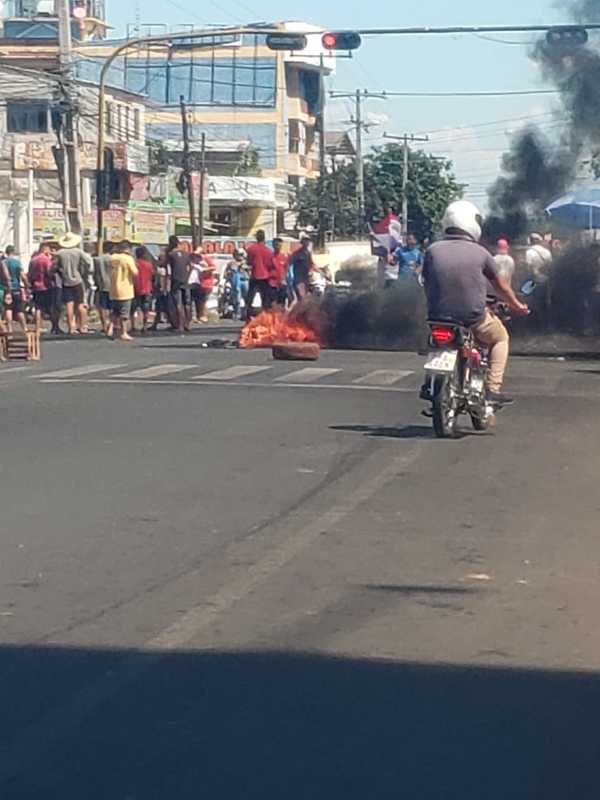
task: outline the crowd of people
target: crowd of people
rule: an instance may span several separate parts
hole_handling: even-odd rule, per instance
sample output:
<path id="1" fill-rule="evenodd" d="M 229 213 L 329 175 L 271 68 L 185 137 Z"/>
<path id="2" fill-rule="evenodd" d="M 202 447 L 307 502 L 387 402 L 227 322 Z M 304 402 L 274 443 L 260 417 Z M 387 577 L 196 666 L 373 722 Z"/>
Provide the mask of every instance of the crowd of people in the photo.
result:
<path id="1" fill-rule="evenodd" d="M 311 238 L 306 235 L 302 237 L 299 248 L 289 255 L 284 252 L 284 241 L 279 238 L 274 239 L 271 247 L 267 245 L 265 231 L 259 230 L 253 245 L 235 251 L 222 276 L 210 256 L 172 235 L 164 251 L 156 258 L 143 246 L 133 246 L 130 242 L 110 243 L 103 254 L 87 253 L 78 234 L 67 233 L 56 242 L 43 242 L 26 267 L 18 257 L 13 246 L 8 246 L 0 262 L 0 319 L 5 330 L 12 332 L 16 323 L 26 332 L 29 321 L 33 321 L 36 330 L 42 333 L 45 319 L 49 320 L 51 334 L 81 335 L 89 333 L 89 311 L 96 309 L 102 332 L 107 336 L 129 341 L 133 332 L 156 331 L 163 323 L 182 334 L 189 331 L 193 323 L 207 323 L 207 300 L 221 279 L 225 286 L 231 314 L 221 307 L 222 315 L 245 320 L 252 314 L 257 295 L 263 310 L 277 305 L 287 309 L 328 279 L 313 259 Z"/>
<path id="2" fill-rule="evenodd" d="M 297 302 L 303 299 L 310 293 L 318 294 L 330 279 L 326 269 L 318 267 L 312 255 L 312 241 L 308 235 L 301 235 L 300 240 L 300 247 L 288 255 L 283 251 L 284 241 L 278 237 L 274 239 L 272 248 L 267 245 L 265 231 L 259 230 L 256 235 L 256 242 L 248 246 L 246 250 L 238 249 L 234 252 L 232 261 L 227 265 L 224 275 L 225 283 L 230 287 L 231 305 L 231 316 L 237 319 L 248 318 L 253 312 L 256 295 L 260 297 L 261 308 L 267 310 L 276 305 L 283 308 L 290 308 Z"/>
<path id="3" fill-rule="evenodd" d="M 126 241 L 108 244 L 108 252 L 101 254 L 87 252 L 79 235 L 68 232 L 56 242 L 42 242 L 26 268 L 11 245 L 0 259 L 0 327 L 11 333 L 16 323 L 25 331 L 30 320 L 42 332 L 45 318 L 49 320 L 51 334 L 83 335 L 89 332 L 89 311 L 96 308 L 102 332 L 107 336 L 129 341 L 133 332 L 157 331 L 163 323 L 182 334 L 189 331 L 193 323 L 207 323 L 207 301 L 219 283 L 219 314 L 224 317 L 247 319 L 252 315 L 257 295 L 263 310 L 276 306 L 288 309 L 311 293 L 321 294 L 331 279 L 327 269 L 318 267 L 313 256 L 311 238 L 306 233 L 300 237 L 300 246 L 289 254 L 284 251 L 284 241 L 276 237 L 268 246 L 264 230 L 258 230 L 255 241 L 245 249 L 237 248 L 221 276 L 211 256 L 172 235 L 162 254 L 155 258 L 144 246 L 134 246 Z M 374 252 L 379 255 L 378 286 L 385 289 L 393 288 L 403 281 L 420 280 L 428 243 L 420 243 L 411 232 L 403 242 L 398 218 L 390 211 L 373 232 Z M 560 242 L 533 232 L 524 256 L 529 273 L 540 287 L 547 285 L 554 254 Z M 496 246 L 495 262 L 498 273 L 512 285 L 516 267 L 507 239 L 500 239 Z"/>
<path id="4" fill-rule="evenodd" d="M 81 236 L 68 232 L 55 243 L 43 242 L 31 259 L 27 269 L 16 255 L 14 247 L 8 246 L 0 263 L 0 308 L 2 324 L 7 332 L 11 333 L 16 322 L 26 332 L 29 317 L 33 317 L 35 329 L 42 332 L 44 318 L 50 319 L 52 334 L 80 335 L 89 333 L 89 311 L 96 307 L 103 332 L 108 338 L 117 335 L 124 341 L 131 340 L 130 331 L 157 330 L 162 321 L 167 321 L 172 329 L 184 333 L 190 329 L 194 309 L 198 323 L 207 322 L 206 301 L 214 286 L 216 269 L 214 263 L 198 247 L 193 253 L 189 246 L 172 237 L 164 254 L 157 261 L 144 246 L 134 247 L 127 241 L 110 245 L 110 252 L 94 256 L 83 249 Z M 63 319 L 66 331 L 60 326 Z"/>

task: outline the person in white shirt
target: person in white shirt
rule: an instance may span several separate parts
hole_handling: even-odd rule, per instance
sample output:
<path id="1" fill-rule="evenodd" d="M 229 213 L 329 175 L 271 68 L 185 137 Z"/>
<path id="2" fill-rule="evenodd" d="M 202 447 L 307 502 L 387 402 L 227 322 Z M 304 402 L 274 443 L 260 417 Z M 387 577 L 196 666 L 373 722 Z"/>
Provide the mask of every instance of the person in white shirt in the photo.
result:
<path id="1" fill-rule="evenodd" d="M 553 255 L 543 237 L 537 233 L 532 233 L 529 238 L 530 246 L 526 253 L 526 262 L 537 288 L 534 296 L 535 306 L 535 315 L 543 329 L 548 329 L 550 323 L 552 295 L 551 278 Z"/>
<path id="2" fill-rule="evenodd" d="M 553 259 L 551 252 L 541 235 L 537 233 L 532 233 L 529 238 L 530 246 L 526 253 L 526 262 L 531 271 L 536 284 L 544 284 L 548 282 L 550 275 Z"/>
<path id="3" fill-rule="evenodd" d="M 505 239 L 501 239 L 497 241 L 496 254 L 494 259 L 498 273 L 512 286 L 513 279 L 515 271 L 515 263 L 510 254 L 509 242 Z"/>

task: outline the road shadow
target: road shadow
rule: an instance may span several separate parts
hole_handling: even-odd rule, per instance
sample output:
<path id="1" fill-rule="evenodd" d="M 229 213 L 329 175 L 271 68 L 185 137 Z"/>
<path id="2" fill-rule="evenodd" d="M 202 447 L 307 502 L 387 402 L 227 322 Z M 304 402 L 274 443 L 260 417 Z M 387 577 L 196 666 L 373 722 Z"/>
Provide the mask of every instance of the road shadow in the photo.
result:
<path id="1" fill-rule="evenodd" d="M 426 439 L 435 438 L 434 432 L 431 426 L 421 425 L 410 425 L 402 427 L 397 427 L 370 425 L 336 425 L 330 426 L 330 430 L 354 433 L 361 433 L 369 437 L 398 439 L 403 440 Z M 466 429 L 459 429 L 454 439 L 448 439 L 443 441 L 456 441 L 469 436 L 479 436 L 492 435 L 488 432 L 479 433 Z"/>
<path id="2" fill-rule="evenodd" d="M 378 800 L 382 798 L 416 800 L 566 800 L 598 800 L 600 680 L 596 673 L 498 668 L 330 657 L 313 653 L 194 651 L 158 655 L 153 652 L 5 646 L 0 652 L 3 747 L 0 756 L 0 795 L 7 800 L 54 798 L 62 800 L 282 800 Z"/>
<path id="3" fill-rule="evenodd" d="M 185 337 L 185 341 L 179 341 L 169 344 L 164 343 L 154 344 L 147 342 L 139 345 L 139 349 L 162 350 L 224 350 L 235 351 L 244 349 L 238 347 L 237 340 L 230 339 L 228 340 L 221 340 L 217 339 L 211 340 L 193 341 Z"/>
<path id="4" fill-rule="evenodd" d="M 453 595 L 460 596 L 478 594 L 480 590 L 473 587 L 462 587 L 439 585 L 407 585 L 385 584 L 368 584 L 360 587 L 369 591 L 403 595 L 423 594 L 446 595 Z"/>

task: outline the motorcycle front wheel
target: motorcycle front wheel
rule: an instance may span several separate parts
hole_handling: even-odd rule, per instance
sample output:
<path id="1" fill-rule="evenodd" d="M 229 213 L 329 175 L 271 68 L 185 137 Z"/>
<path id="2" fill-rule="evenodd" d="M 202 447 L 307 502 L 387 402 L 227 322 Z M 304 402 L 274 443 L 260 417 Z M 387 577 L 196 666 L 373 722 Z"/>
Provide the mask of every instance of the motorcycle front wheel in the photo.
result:
<path id="1" fill-rule="evenodd" d="M 435 378 L 433 397 L 432 415 L 434 432 L 438 438 L 454 438 L 457 434 L 457 424 L 458 416 L 455 399 L 453 395 L 450 376 L 439 376 Z"/>

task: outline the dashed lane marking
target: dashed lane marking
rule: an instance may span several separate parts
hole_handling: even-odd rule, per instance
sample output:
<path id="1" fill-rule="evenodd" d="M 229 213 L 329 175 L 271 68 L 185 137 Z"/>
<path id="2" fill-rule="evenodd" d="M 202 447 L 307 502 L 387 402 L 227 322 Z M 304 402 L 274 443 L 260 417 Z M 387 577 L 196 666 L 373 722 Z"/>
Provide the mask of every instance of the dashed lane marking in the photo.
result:
<path id="1" fill-rule="evenodd" d="M 230 381 L 239 378 L 248 376 L 272 369 L 270 366 L 249 366 L 239 365 L 220 370 L 207 373 L 197 376 L 196 380 L 219 381 Z"/>
<path id="2" fill-rule="evenodd" d="M 37 374 L 32 376 L 41 379 L 52 379 L 71 378 L 111 370 L 126 368 L 128 364 L 119 364 L 111 363 L 109 364 L 98 364 L 84 365 L 72 368 L 59 370 L 41 374 Z"/>
<path id="3" fill-rule="evenodd" d="M 390 386 L 413 374 L 415 371 L 407 370 L 386 370 L 382 369 L 373 371 L 355 380 L 354 384 L 366 384 L 374 386 Z"/>
<path id="4" fill-rule="evenodd" d="M 162 365 L 153 366 L 115 375 L 113 377 L 122 379 L 139 378 L 151 378 L 181 372 L 188 370 L 197 368 L 198 364 L 160 364 Z"/>
<path id="5" fill-rule="evenodd" d="M 343 371 L 338 368 L 304 368 L 278 377 L 273 380 L 281 383 L 302 384 L 311 384 L 320 379 Z"/>

